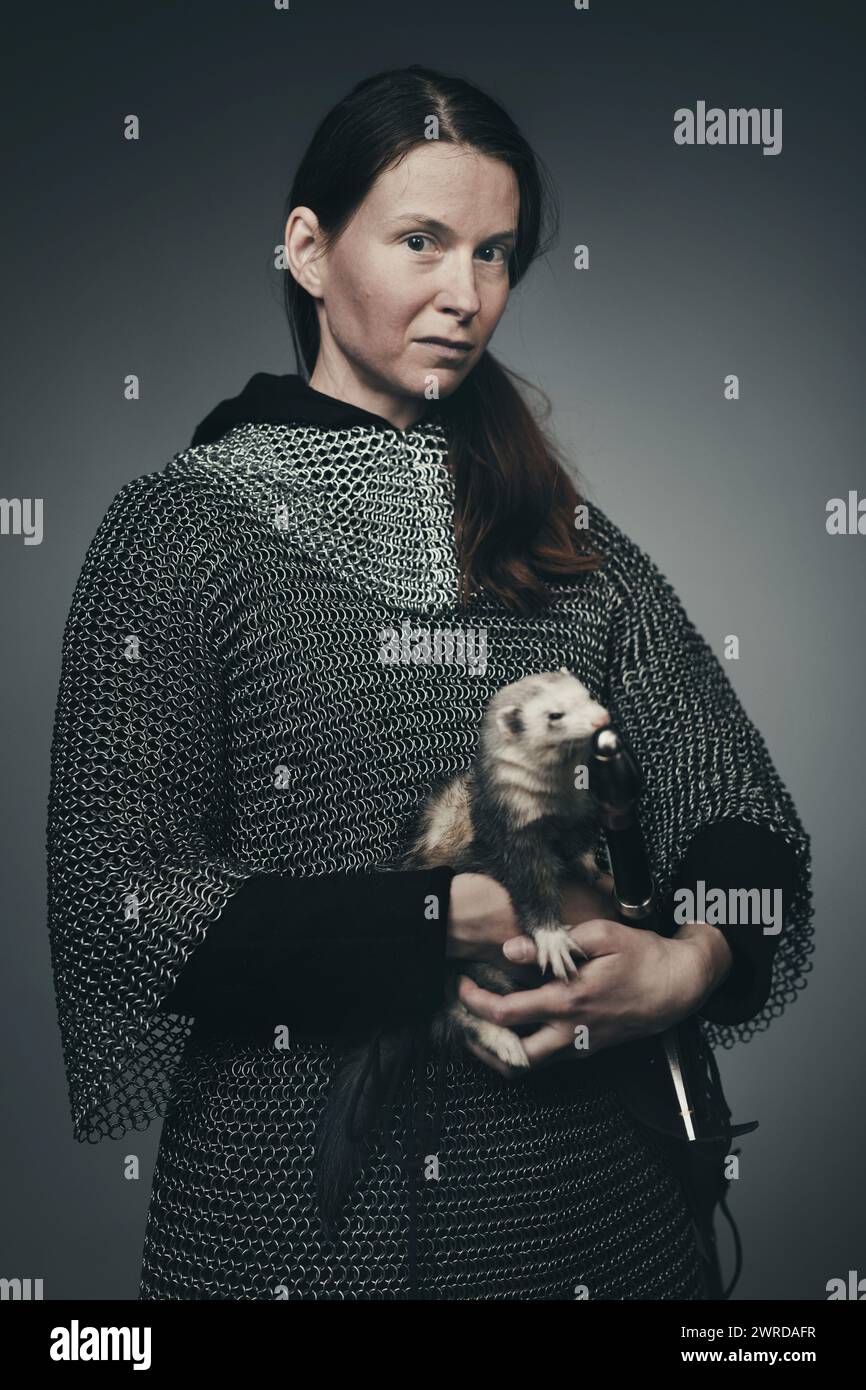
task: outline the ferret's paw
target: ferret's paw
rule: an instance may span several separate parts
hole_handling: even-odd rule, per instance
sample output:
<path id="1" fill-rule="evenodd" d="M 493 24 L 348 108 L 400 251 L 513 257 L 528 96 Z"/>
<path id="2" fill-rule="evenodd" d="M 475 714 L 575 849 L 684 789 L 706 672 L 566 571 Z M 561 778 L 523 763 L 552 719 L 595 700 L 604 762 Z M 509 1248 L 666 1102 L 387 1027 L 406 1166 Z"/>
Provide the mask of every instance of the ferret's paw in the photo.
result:
<path id="1" fill-rule="evenodd" d="M 576 949 L 575 944 L 565 929 L 561 927 L 555 928 L 541 928 L 532 934 L 537 953 L 537 963 L 543 974 L 550 967 L 556 977 L 566 982 L 577 973 L 578 968 L 572 954 Z"/>
<path id="2" fill-rule="evenodd" d="M 531 1065 L 519 1036 L 503 1026 L 481 1019 L 458 1000 L 447 1010 L 447 1019 L 453 1036 L 466 1034 L 482 1047 L 508 1065 L 517 1068 L 527 1068 Z"/>
<path id="3" fill-rule="evenodd" d="M 519 1037 L 508 1029 L 489 1022 L 481 1021 L 471 1030 L 476 1041 L 484 1048 L 509 1066 L 528 1068 L 530 1064 L 527 1054 Z"/>

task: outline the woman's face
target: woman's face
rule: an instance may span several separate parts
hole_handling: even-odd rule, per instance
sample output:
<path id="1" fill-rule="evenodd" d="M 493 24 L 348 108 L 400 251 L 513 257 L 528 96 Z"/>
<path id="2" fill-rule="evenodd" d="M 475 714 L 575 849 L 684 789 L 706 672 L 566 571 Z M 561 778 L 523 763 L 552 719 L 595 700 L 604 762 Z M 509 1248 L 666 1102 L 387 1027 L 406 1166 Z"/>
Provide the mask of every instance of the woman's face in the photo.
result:
<path id="1" fill-rule="evenodd" d="M 508 260 L 516 235 L 519 195 L 516 177 L 506 164 L 462 146 L 431 141 L 413 148 L 400 164 L 380 176 L 331 250 L 316 257 L 318 224 L 310 208 L 294 208 L 285 231 L 290 263 L 302 286 L 316 297 L 322 344 L 310 385 L 386 417 L 400 428 L 407 428 L 426 408 L 425 390 L 434 378 L 441 398 L 454 391 L 478 362 L 505 308 L 509 291 Z M 421 340 L 433 337 L 470 344 L 456 355 Z"/>

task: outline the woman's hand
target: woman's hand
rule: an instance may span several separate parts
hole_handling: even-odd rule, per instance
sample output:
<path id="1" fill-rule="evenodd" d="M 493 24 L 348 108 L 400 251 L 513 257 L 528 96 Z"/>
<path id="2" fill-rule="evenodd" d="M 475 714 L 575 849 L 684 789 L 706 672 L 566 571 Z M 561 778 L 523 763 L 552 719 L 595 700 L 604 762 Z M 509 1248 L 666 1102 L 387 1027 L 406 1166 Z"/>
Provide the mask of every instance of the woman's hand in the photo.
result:
<path id="1" fill-rule="evenodd" d="M 483 989 L 466 977 L 460 978 L 459 998 L 475 1015 L 506 1027 L 537 1022 L 539 1028 L 521 1039 L 533 1068 L 567 1057 L 576 1061 L 616 1044 L 659 1033 L 694 1012 L 723 979 L 731 967 L 731 952 L 720 931 L 704 923 L 683 925 L 672 939 L 598 915 L 612 909 L 612 880 L 606 875 L 593 890 L 571 880 L 563 896 L 563 916 L 571 923 L 568 934 L 588 959 L 583 962 L 577 954 L 578 973 L 570 983 L 552 980 L 539 987 L 502 996 Z M 491 947 L 498 936 L 507 960 L 531 967 L 536 957 L 534 944 L 517 931 L 512 908 L 510 925 L 507 913 L 485 928 L 481 912 L 476 919 L 476 946 Z M 466 1046 L 477 1057 L 507 1077 L 525 1074 L 525 1070 L 508 1067 L 467 1037 Z M 456 933 L 455 957 L 480 954 L 470 949 L 471 932 L 463 928 Z M 486 881 L 474 887 L 479 903 L 486 899 L 486 884 L 496 882 L 481 875 L 468 875 Z M 510 904 L 507 892 L 496 884 Z"/>
<path id="2" fill-rule="evenodd" d="M 501 963 L 503 945 L 509 939 L 521 936 L 511 899 L 506 889 L 495 879 L 482 873 L 458 873 L 452 877 L 446 944 L 446 956 L 453 959 L 474 959 Z"/>

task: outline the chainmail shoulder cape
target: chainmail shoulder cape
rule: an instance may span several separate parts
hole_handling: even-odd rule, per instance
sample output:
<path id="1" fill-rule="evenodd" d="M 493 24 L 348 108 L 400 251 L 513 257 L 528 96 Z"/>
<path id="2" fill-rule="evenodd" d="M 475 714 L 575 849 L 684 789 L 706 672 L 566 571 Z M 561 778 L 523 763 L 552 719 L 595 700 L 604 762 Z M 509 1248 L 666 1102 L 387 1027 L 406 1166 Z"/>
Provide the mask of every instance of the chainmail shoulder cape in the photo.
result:
<path id="1" fill-rule="evenodd" d="M 483 707 L 496 689 L 531 672 L 568 667 L 608 709 L 638 758 L 646 782 L 640 814 L 662 901 L 671 892 L 672 873 L 700 827 L 733 816 L 778 831 L 796 852 L 798 872 L 765 1008 L 746 1023 L 703 1025 L 712 1045 L 747 1041 L 792 1002 L 805 981 L 811 951 L 809 842 L 790 797 L 721 666 L 654 562 L 590 502 L 591 537 L 609 557 L 604 569 L 552 587 L 557 605 L 541 617 L 518 616 L 477 592 L 469 612 L 459 610 L 447 429 L 435 409 L 406 432 L 367 422 L 336 428 L 287 423 L 243 423 L 121 487 L 89 546 L 66 623 L 52 751 L 48 827 L 49 927 L 59 1021 L 76 1139 L 117 1138 L 166 1114 L 151 1204 L 142 1297 L 399 1296 L 404 1286 L 405 1192 L 387 1151 L 375 1153 L 347 1219 L 345 1248 L 324 1254 L 314 1229 L 311 1165 L 314 1119 L 332 1075 L 329 1048 L 312 1043 L 275 1049 L 271 1019 L 268 1041 L 202 1037 L 191 1020 L 159 1009 L 210 924 L 249 874 L 309 875 L 394 866 L 431 784 L 472 764 Z M 694 1255 L 681 1202 L 608 1093 L 588 1086 L 559 1101 L 522 1082 L 506 1083 L 468 1054 L 449 1066 L 440 1181 L 423 1184 L 419 1251 L 435 1296 L 573 1297 L 571 1280 L 589 1282 L 591 1297 L 694 1297 Z M 465 660 L 419 660 L 382 660 L 385 634 L 467 633 Z M 557 1212 L 555 1228 L 538 1221 L 544 1201 Z M 658 1218 L 646 1236 L 646 1204 Z"/>

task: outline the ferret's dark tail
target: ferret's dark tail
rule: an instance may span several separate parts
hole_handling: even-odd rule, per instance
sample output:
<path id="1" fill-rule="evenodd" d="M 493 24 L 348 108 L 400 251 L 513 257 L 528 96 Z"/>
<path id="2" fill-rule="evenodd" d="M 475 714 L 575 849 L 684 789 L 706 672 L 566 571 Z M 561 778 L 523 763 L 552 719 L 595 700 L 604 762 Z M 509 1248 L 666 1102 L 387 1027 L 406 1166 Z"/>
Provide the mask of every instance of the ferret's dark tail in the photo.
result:
<path id="1" fill-rule="evenodd" d="M 332 1240 L 336 1224 L 349 1190 L 360 1172 L 372 1137 L 410 1071 L 417 1040 L 417 1029 L 408 1025 L 402 1028 L 378 1031 L 372 1039 L 344 1055 L 318 1123 L 316 1133 L 316 1187 L 323 1233 Z"/>

